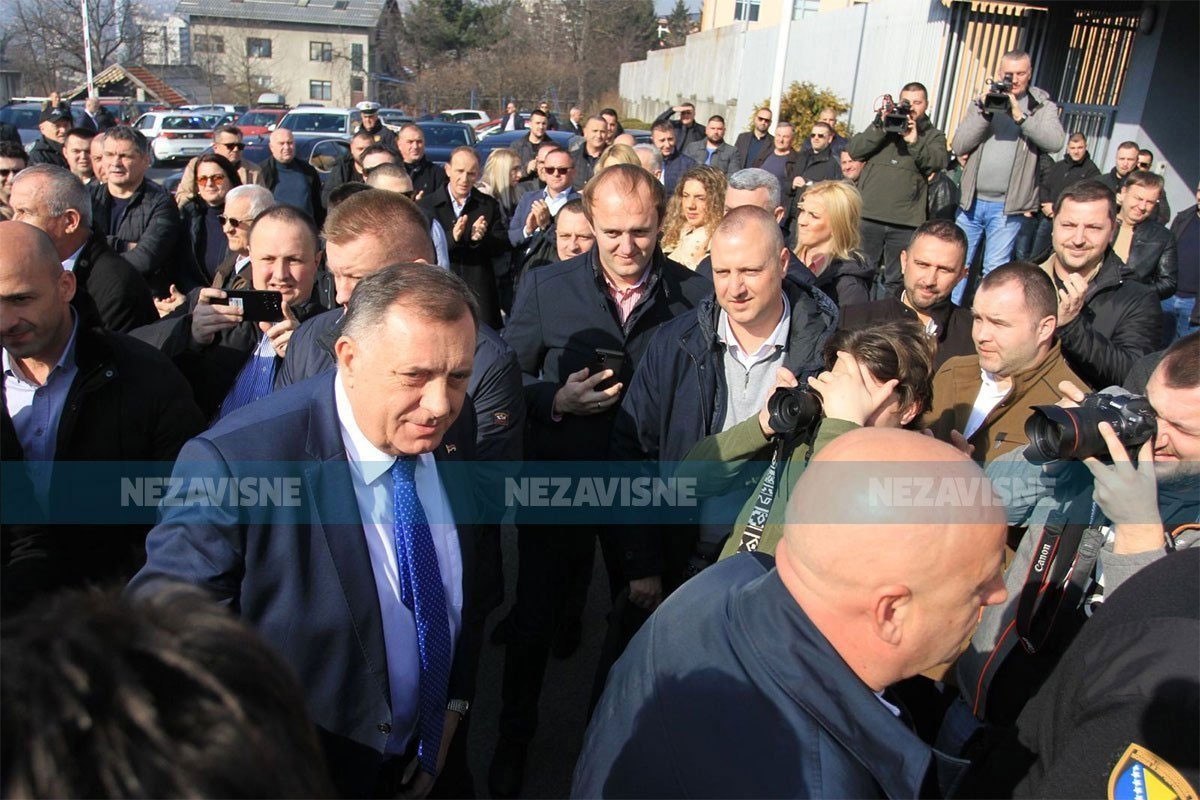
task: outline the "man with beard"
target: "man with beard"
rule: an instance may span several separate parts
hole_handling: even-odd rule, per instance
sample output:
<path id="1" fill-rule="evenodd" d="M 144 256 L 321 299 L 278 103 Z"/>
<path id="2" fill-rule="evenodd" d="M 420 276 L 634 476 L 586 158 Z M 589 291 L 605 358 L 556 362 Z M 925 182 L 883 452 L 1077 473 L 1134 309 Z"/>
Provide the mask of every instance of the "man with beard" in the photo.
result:
<path id="1" fill-rule="evenodd" d="M 900 255 L 901 267 L 904 289 L 899 297 L 891 296 L 871 302 L 849 306 L 842 311 L 840 327 L 846 331 L 870 327 L 890 319 L 915 318 L 925 326 L 927 334 L 936 339 L 937 345 L 934 368 L 938 368 L 950 358 L 975 354 L 975 346 L 971 338 L 972 312 L 952 302 L 950 296 L 953 288 L 965 273 L 966 236 L 951 220 L 929 220 L 917 228 L 908 246 Z"/>

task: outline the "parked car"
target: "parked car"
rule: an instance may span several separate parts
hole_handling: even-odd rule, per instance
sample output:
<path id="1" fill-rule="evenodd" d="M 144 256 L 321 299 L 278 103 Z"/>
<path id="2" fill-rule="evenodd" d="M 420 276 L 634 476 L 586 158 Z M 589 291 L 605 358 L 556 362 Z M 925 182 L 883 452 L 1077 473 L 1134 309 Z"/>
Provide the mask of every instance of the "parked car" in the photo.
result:
<path id="1" fill-rule="evenodd" d="M 380 108 L 378 114 L 384 124 L 390 128 L 397 131 L 403 125 L 415 121 L 412 117 L 401 109 L 389 108 Z"/>
<path id="2" fill-rule="evenodd" d="M 187 159 L 201 154 L 211 146 L 213 137 L 213 128 L 221 116 L 168 111 L 164 112 L 149 112 L 140 116 L 133 126 L 149 139 L 153 166 L 178 159 Z"/>
<path id="3" fill-rule="evenodd" d="M 205 105 L 184 105 L 179 107 L 179 110 L 184 110 L 194 112 L 201 112 L 227 114 L 225 113 L 239 114 L 243 113 L 247 110 L 247 106 L 234 104 L 209 104 Z"/>
<path id="4" fill-rule="evenodd" d="M 498 117 L 474 125 L 477 138 L 481 139 L 499 132 L 504 121 L 504 117 Z M 520 112 L 519 115 L 527 126 L 531 114 L 527 112 Z"/>
<path id="5" fill-rule="evenodd" d="M 445 121 L 463 122 L 473 126 L 486 122 L 490 119 L 490 115 L 486 111 L 475 109 L 449 109 L 439 112 L 438 117 Z"/>
<path id="6" fill-rule="evenodd" d="M 288 108 L 251 108 L 239 117 L 235 124 L 242 130 L 244 136 L 248 141 L 250 137 L 266 137 L 280 122 L 288 112 Z"/>
<path id="7" fill-rule="evenodd" d="M 479 141 L 476 147 L 482 163 L 486 160 L 492 150 L 504 147 L 508 147 L 520 139 L 529 135 L 527 130 L 513 131 L 494 133 Z M 562 148 L 566 149 L 573 135 L 563 131 L 546 131 L 549 139 Z"/>
<path id="8" fill-rule="evenodd" d="M 348 140 L 361 123 L 361 114 L 357 109 L 332 107 L 298 106 L 287 113 L 277 126 L 291 130 L 299 143 L 301 138 L 310 138 L 314 136 L 328 138 L 340 136 Z"/>
<path id="9" fill-rule="evenodd" d="M 471 127 L 467 124 L 451 122 L 417 122 L 424 135 L 426 156 L 436 164 L 445 164 L 449 159 L 450 153 L 456 148 L 462 146 L 475 146 L 477 141 Z"/>
<path id="10" fill-rule="evenodd" d="M 27 149 L 33 145 L 41 135 L 38 128 L 38 123 L 41 111 L 41 103 L 35 102 L 11 102 L 0 108 L 0 122 L 12 124 L 18 130 L 23 146 Z"/>

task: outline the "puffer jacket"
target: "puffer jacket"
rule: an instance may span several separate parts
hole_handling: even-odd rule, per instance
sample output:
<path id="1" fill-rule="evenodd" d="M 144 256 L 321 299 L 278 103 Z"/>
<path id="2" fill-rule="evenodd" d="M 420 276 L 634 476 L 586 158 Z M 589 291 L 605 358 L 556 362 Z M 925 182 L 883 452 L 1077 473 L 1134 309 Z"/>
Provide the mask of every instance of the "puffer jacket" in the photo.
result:
<path id="1" fill-rule="evenodd" d="M 1032 85 L 1028 90 L 1029 110 L 1021 126 L 1004 206 L 1005 215 L 1037 210 L 1039 206 L 1038 161 L 1040 152 L 1056 152 L 1064 146 L 1066 135 L 1059 118 L 1058 108 L 1045 91 Z M 958 154 L 974 154 L 993 136 L 990 113 L 985 113 L 978 102 L 971 102 L 955 133 L 954 148 Z M 962 177 L 960 208 L 967 212 L 976 199 L 976 183 L 980 166 L 978 158 L 969 158 Z"/>

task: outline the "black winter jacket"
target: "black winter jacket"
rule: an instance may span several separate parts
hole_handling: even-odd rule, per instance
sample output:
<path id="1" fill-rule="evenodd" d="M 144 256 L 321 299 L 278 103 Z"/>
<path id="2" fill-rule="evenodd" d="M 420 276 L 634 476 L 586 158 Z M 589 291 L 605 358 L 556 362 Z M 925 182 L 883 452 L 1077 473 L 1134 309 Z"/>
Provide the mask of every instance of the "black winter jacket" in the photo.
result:
<path id="1" fill-rule="evenodd" d="M 414 196 L 419 195 L 423 197 L 431 196 L 437 189 L 447 184 L 448 181 L 443 167 L 433 163 L 425 155 L 420 160 L 412 163 L 405 163 L 404 167 L 408 173 L 413 183 Z"/>
<path id="2" fill-rule="evenodd" d="M 1054 203 L 1060 193 L 1067 187 L 1079 181 L 1098 177 L 1101 173 L 1086 152 L 1081 161 L 1073 161 L 1066 155 L 1050 167 L 1039 186 L 1039 203 Z"/>
<path id="3" fill-rule="evenodd" d="M 42 164 L 49 164 L 65 168 L 69 168 L 63 153 L 63 145 L 57 142 L 48 139 L 42 135 L 30 148 L 28 152 L 28 161 L 29 165 Z"/>
<path id="4" fill-rule="evenodd" d="M 330 194 L 336 189 L 345 183 L 352 182 L 363 183 L 364 179 L 355 167 L 355 163 L 352 156 L 348 153 L 336 161 L 325 181 L 321 195 L 323 205 L 328 211 Z"/>
<path id="5" fill-rule="evenodd" d="M 1124 263 L 1110 249 L 1101 268 L 1089 285 L 1082 310 L 1076 318 L 1057 329 L 1064 354 L 1071 369 L 1090 386 L 1103 387 L 1122 384 L 1127 374 L 1137 359 L 1158 349 L 1161 336 L 1161 308 L 1155 292 L 1144 284 L 1123 277 Z M 1058 289 L 1063 289 L 1062 283 L 1051 269 L 1051 275 Z"/>
<path id="6" fill-rule="evenodd" d="M 188 244 L 174 197 L 153 181 L 144 179 L 130 199 L 115 235 L 109 235 L 113 199 L 104 183 L 89 184 L 93 209 L 93 229 L 106 240 L 110 247 L 141 274 L 157 296 L 166 296 L 172 283 L 184 292 L 199 285 L 199 275 L 192 269 Z"/>
<path id="7" fill-rule="evenodd" d="M 929 314 L 937 326 L 937 350 L 933 365 L 935 373 L 949 358 L 966 355 L 974 355 L 976 351 L 972 335 L 973 317 L 970 309 L 958 306 L 947 300 L 940 305 L 930 309 Z M 919 321 L 917 314 L 898 297 L 888 297 L 867 303 L 852 306 L 842 310 L 840 328 L 844 330 L 854 330 L 865 329 L 882 322 L 904 319 Z"/>
<path id="8" fill-rule="evenodd" d="M 835 259 L 829 262 L 820 274 L 815 276 L 814 285 L 828 296 L 840 308 L 844 309 L 848 307 L 869 302 L 871 286 L 875 276 L 875 270 L 867 265 L 864 258 L 856 254 L 847 259 Z"/>
<path id="9" fill-rule="evenodd" d="M 514 348 L 524 374 L 526 406 L 532 440 L 526 448 L 527 457 L 545 460 L 603 460 L 609 450 L 611 429 L 617 410 L 615 406 L 602 413 L 588 416 L 564 415 L 560 422 L 552 419 L 553 396 L 571 374 L 593 364 L 597 347 L 626 353 L 618 379 L 626 388 L 658 325 L 697 308 L 703 298 L 712 294 L 711 282 L 667 258 L 656 248 L 650 267 L 646 292 L 623 325 L 619 320 L 617 306 L 607 292 L 595 249 L 575 258 L 529 271 L 521 282 L 503 338 Z"/>
<path id="10" fill-rule="evenodd" d="M 89 297 L 98 318 L 96 322 L 104 328 L 123 333 L 158 320 L 158 314 L 153 302 L 153 297 L 146 283 L 128 262 L 114 253 L 105 242 L 104 238 L 94 231 L 78 256 L 73 270 L 77 281 L 76 298 Z"/>
<path id="11" fill-rule="evenodd" d="M 180 208 L 181 221 L 185 232 L 188 238 L 188 252 L 192 260 L 191 268 L 195 271 L 195 280 L 200 281 L 199 286 L 211 285 L 211 279 L 207 276 L 204 266 L 206 257 L 207 235 L 205 223 L 208 206 L 206 202 L 197 196 L 190 200 Z"/>
<path id="12" fill-rule="evenodd" d="M 1175 238 L 1165 226 L 1152 219 L 1147 219 L 1134 229 L 1128 258 L 1125 264 L 1125 275 L 1154 288 L 1160 300 L 1170 297 L 1175 293 L 1178 275 L 1178 265 L 1177 244 Z"/>
<path id="13" fill-rule="evenodd" d="M 49 518 L 31 522 L 40 515 L 28 497 L 14 496 L 8 480 L 3 488 L 6 520 L 12 521 L 12 514 L 33 516 L 23 524 L 2 526 L 5 541 L 2 585 L 6 614 L 41 593 L 88 582 L 127 581 L 145 560 L 144 539 L 153 522 L 153 508 L 137 509 L 122 506 L 122 478 L 155 477 L 146 462 L 160 462 L 165 477 L 184 442 L 203 431 L 205 422 L 183 377 L 160 352 L 127 336 L 84 326 L 82 319 L 76 335 L 75 358 L 78 371 L 70 388 L 59 424 L 55 454 L 56 465 L 48 500 Z M 20 449 L 5 441 L 3 461 L 21 461 Z M 115 462 L 130 462 L 126 475 Z M 145 522 L 135 519 L 142 511 L 149 515 Z"/>
<path id="14" fill-rule="evenodd" d="M 621 403 L 613 430 L 610 457 L 616 461 L 679 461 L 703 438 L 720 431 L 725 418 L 728 392 L 723 363 L 724 347 L 717 338 L 720 307 L 711 293 L 696 309 L 662 325 L 655 333 Z M 782 366 L 793 372 L 801 381 L 824 370 L 823 347 L 838 326 L 838 309 L 830 299 L 814 287 L 787 279 L 782 284 L 791 305 L 791 325 Z M 655 530 L 634 526 L 622 532 L 626 579 L 634 579 L 678 570 L 679 564 L 663 564 L 669 545 Z M 669 538 L 678 539 L 676 530 Z"/>

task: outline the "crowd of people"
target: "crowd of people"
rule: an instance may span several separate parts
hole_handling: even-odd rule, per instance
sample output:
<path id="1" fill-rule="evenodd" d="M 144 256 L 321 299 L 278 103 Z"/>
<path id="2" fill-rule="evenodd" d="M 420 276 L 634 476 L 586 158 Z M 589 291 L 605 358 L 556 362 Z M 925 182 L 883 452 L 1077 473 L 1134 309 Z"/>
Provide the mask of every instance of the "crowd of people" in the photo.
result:
<path id="1" fill-rule="evenodd" d="M 368 101 L 346 155 L 325 177 L 297 157 L 293 132 L 275 128 L 266 163 L 249 163 L 238 127 L 218 127 L 211 152 L 191 160 L 174 196 L 148 178 L 149 144 L 137 129 L 105 123 L 77 129 L 50 103 L 34 148 L 0 142 L 0 343 L 3 347 L 0 705 L 4 793 L 16 796 L 476 796 L 466 746 L 476 692 L 496 692 L 502 709 L 484 784 L 492 797 L 523 796 L 550 658 L 577 658 L 597 548 L 607 577 L 606 635 L 591 684 L 571 688 L 590 720 L 569 791 L 576 797 L 790 796 L 799 797 L 1195 796 L 1200 780 L 1200 319 L 1200 205 L 1170 218 L 1151 153 L 1128 141 L 1102 176 L 1081 134 L 1064 132 L 1053 98 L 1030 82 L 1030 56 L 1013 50 L 999 64 L 1010 88 L 978 97 L 948 140 L 930 121 L 927 88 L 908 82 L 865 130 L 844 138 L 832 108 L 805 132 L 761 107 L 731 145 L 722 116 L 700 121 L 691 102 L 666 109 L 643 144 L 622 130 L 615 110 L 569 113 L 570 145 L 555 144 L 548 104 L 524 120 L 512 105 L 503 126 L 528 133 L 484 159 L 468 146 L 433 164 L 418 125 L 389 130 Z M 594 486 L 598 475 L 690 488 L 665 510 L 610 493 L 596 513 L 546 500 L 551 512 L 512 499 L 522 480 Z M 475 685 L 486 643 L 505 648 L 499 685 Z M 516 525 L 517 579 L 505 595 L 503 525 Z"/>

